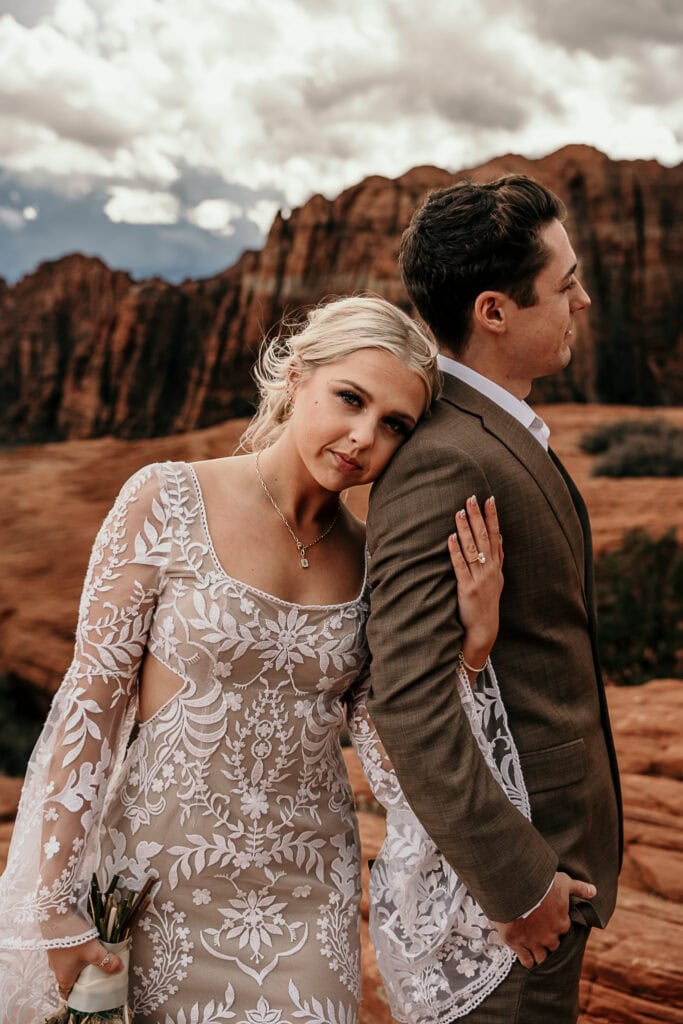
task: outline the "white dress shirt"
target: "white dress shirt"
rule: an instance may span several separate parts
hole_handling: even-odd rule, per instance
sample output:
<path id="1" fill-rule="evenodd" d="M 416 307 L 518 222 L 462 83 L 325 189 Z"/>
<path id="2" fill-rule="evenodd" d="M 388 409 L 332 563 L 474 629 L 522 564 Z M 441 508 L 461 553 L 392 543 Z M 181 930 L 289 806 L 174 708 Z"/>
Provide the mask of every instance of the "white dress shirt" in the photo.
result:
<path id="1" fill-rule="evenodd" d="M 547 425 L 525 401 L 516 398 L 513 394 L 483 375 L 467 366 L 449 357 L 438 355 L 438 366 L 444 372 L 459 379 L 481 393 L 518 420 L 547 451 L 550 431 Z"/>

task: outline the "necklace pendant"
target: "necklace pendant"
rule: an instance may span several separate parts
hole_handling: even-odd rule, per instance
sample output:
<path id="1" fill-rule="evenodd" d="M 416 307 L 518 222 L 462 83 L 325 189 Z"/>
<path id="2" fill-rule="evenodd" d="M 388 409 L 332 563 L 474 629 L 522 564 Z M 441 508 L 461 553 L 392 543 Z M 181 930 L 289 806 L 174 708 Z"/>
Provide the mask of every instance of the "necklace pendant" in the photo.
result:
<path id="1" fill-rule="evenodd" d="M 341 505 L 338 499 L 335 513 L 331 521 L 325 530 L 313 540 L 306 545 L 298 538 L 287 519 L 268 488 L 261 474 L 259 466 L 259 457 L 261 453 L 257 451 L 255 462 L 256 476 L 266 496 L 296 545 L 299 553 L 301 569 L 306 569 L 310 566 L 306 556 L 307 550 L 326 538 L 334 527 L 340 515 Z"/>

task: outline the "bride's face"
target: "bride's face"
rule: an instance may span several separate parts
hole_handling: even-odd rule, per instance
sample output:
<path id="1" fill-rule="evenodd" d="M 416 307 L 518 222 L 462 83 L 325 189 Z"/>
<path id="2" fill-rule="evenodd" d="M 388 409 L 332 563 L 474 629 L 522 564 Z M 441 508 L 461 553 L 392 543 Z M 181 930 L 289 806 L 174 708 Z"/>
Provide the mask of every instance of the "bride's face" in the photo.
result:
<path id="1" fill-rule="evenodd" d="M 326 489 L 338 492 L 348 487 L 372 482 L 380 475 L 393 455 L 411 434 L 425 409 L 427 398 L 426 388 L 421 378 L 390 353 L 379 349 L 360 349 L 333 363 L 321 366 L 298 382 L 293 393 L 293 408 L 289 427 L 301 458 L 312 476 Z"/>

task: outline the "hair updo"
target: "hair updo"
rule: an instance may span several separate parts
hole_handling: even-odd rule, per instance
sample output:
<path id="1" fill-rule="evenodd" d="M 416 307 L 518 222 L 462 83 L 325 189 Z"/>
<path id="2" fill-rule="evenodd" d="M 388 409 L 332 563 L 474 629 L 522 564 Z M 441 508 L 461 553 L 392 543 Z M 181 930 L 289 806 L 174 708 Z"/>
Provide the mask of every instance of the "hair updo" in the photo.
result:
<path id="1" fill-rule="evenodd" d="M 399 359 L 404 366 L 418 375 L 425 385 L 425 410 L 440 391 L 440 375 L 436 361 L 439 348 L 423 328 L 396 306 L 381 298 L 372 295 L 336 299 L 317 306 L 308 312 L 303 324 L 264 343 L 253 371 L 260 398 L 257 410 L 241 439 L 240 446 L 244 450 L 259 451 L 269 447 L 281 433 L 290 415 L 289 398 L 291 371 L 300 379 L 304 379 L 318 367 L 340 360 L 359 350 L 374 349 L 385 351 Z"/>

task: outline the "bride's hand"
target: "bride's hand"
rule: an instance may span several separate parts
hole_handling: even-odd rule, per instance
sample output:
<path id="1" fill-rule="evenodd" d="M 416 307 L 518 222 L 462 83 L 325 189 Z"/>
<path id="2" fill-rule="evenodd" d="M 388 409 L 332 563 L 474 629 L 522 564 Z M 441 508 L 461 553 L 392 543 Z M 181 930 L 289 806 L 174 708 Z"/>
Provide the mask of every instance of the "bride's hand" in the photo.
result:
<path id="1" fill-rule="evenodd" d="M 465 633 L 463 640 L 463 656 L 469 665 L 479 667 L 484 665 L 497 636 L 499 621 L 499 601 L 503 585 L 503 549 L 495 502 L 492 498 L 486 499 L 483 517 L 474 495 L 455 516 L 456 530 L 448 539 L 449 552 L 457 580 L 458 598 L 458 614 Z"/>
<path id="2" fill-rule="evenodd" d="M 66 1000 L 78 977 L 84 967 L 90 964 L 96 965 L 104 972 L 108 974 L 115 974 L 123 968 L 123 963 L 119 957 L 113 953 L 109 953 L 96 938 L 74 947 L 48 949 L 48 958 L 51 969 L 55 975 L 58 990 L 61 997 Z"/>

